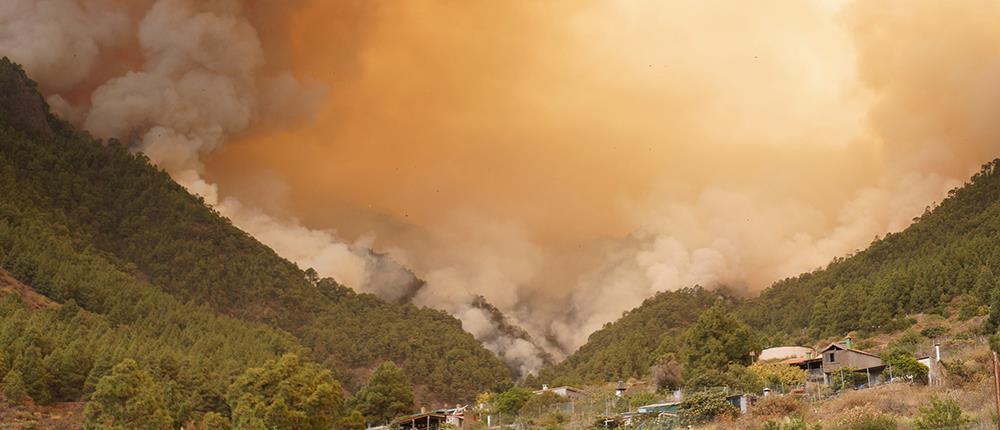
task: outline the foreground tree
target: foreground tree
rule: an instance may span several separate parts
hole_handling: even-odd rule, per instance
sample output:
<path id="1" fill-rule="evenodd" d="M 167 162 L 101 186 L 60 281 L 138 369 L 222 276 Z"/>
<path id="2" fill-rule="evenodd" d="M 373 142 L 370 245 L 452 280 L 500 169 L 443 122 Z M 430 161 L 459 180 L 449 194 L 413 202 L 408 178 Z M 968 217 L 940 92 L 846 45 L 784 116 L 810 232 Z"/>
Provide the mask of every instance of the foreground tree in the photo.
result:
<path id="1" fill-rule="evenodd" d="M 911 382 L 924 384 L 928 383 L 928 374 L 929 370 L 927 366 L 918 362 L 916 358 L 905 354 L 895 354 L 882 360 L 890 366 L 894 376 L 904 378 L 910 380 Z"/>
<path id="2" fill-rule="evenodd" d="M 330 372 L 312 363 L 302 363 L 295 354 L 286 354 L 278 360 L 266 362 L 262 368 L 250 368 L 229 387 L 228 400 L 232 413 L 232 424 L 235 429 L 262 429 L 283 428 L 307 430 L 324 430 L 332 427 L 336 418 L 342 413 L 344 401 L 341 387 L 333 378 Z"/>
<path id="3" fill-rule="evenodd" d="M 173 421 L 167 411 L 162 388 L 149 372 L 141 368 L 133 359 L 126 359 L 113 367 L 111 373 L 101 379 L 85 409 L 85 428 L 96 430 L 157 430 L 174 428 Z"/>
<path id="4" fill-rule="evenodd" d="M 760 350 L 750 327 L 735 317 L 722 306 L 717 305 L 706 311 L 698 318 L 697 322 L 686 331 L 683 337 L 684 341 L 685 371 L 689 374 L 695 374 L 706 369 L 725 369 L 729 364 L 748 365 Z"/>
<path id="5" fill-rule="evenodd" d="M 386 361 L 378 366 L 368 380 L 365 386 L 357 392 L 352 400 L 352 405 L 367 418 L 368 422 L 378 424 L 384 424 L 389 422 L 394 418 L 411 412 L 414 404 L 414 396 L 411 384 L 405 373 L 391 361 Z"/>
<path id="6" fill-rule="evenodd" d="M 495 409 L 500 412 L 506 414 L 515 415 L 519 412 L 532 396 L 531 392 L 521 387 L 512 387 L 506 391 L 497 395 L 494 400 Z"/>
<path id="7" fill-rule="evenodd" d="M 366 427 L 365 418 L 358 410 L 352 410 L 350 413 L 345 415 L 339 419 L 335 428 L 338 430 L 364 430 Z"/>

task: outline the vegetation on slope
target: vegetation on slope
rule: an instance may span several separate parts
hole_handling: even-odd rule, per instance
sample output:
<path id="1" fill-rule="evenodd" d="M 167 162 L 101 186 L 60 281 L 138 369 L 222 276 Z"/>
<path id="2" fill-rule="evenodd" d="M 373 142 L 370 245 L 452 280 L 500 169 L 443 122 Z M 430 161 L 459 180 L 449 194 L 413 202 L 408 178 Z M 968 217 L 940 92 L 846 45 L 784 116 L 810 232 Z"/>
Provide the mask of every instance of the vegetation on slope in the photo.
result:
<path id="1" fill-rule="evenodd" d="M 732 312 L 752 327 L 764 346 L 788 344 L 811 344 L 818 340 L 857 332 L 862 336 L 904 328 L 909 324 L 906 315 L 924 312 L 941 313 L 947 304 L 958 303 L 965 314 L 974 315 L 993 302 L 1000 302 L 996 276 L 1000 269 L 1000 159 L 986 164 L 964 187 L 953 190 L 939 206 L 930 208 L 907 229 L 873 241 L 869 248 L 848 257 L 835 259 L 826 268 L 777 282 L 757 297 L 732 304 Z M 592 335 L 587 343 L 564 362 L 543 372 L 543 381 L 594 382 L 645 376 L 653 365 L 664 359 L 665 346 L 676 341 L 699 313 L 719 297 L 707 292 L 684 290 L 657 295 Z M 996 311 L 985 329 L 992 332 L 1000 325 L 1000 306 L 993 306 Z"/>
<path id="2" fill-rule="evenodd" d="M 82 378 L 58 371 L 52 373 L 50 388 L 35 391 L 40 401 L 86 398 L 102 374 L 127 357 L 145 363 L 168 357 L 178 378 L 169 378 L 189 394 L 197 391 L 192 409 L 228 412 L 222 393 L 241 371 L 291 351 L 302 354 L 332 370 L 350 390 L 359 385 L 361 371 L 389 359 L 399 364 L 428 399 L 453 402 L 473 399 L 480 388 L 509 382 L 511 372 L 446 313 L 407 305 L 391 304 L 370 295 L 358 294 L 330 279 L 315 280 L 236 227 L 149 163 L 143 155 L 132 153 L 117 141 L 101 142 L 77 132 L 51 115 L 32 83 L 16 65 L 0 59 L 0 205 L 0 265 L 25 284 L 64 306 L 58 310 L 30 311 L 8 300 L 0 317 L 7 325 L 3 345 L 26 345 L 5 351 L 8 366 L 30 350 L 43 362 L 58 362 L 66 350 L 79 352 L 72 367 Z"/>
<path id="3" fill-rule="evenodd" d="M 929 209 L 907 229 L 874 241 L 867 249 L 849 257 L 835 259 L 827 268 L 778 282 L 740 307 L 742 317 L 759 331 L 769 336 L 773 343 L 800 341 L 843 335 L 854 330 L 875 332 L 899 328 L 902 318 L 909 314 L 924 312 L 941 312 L 944 306 L 957 298 L 971 308 L 990 303 L 996 290 L 996 274 L 1000 272 L 1000 160 L 995 160 L 986 164 L 965 186 L 951 191 L 946 199 L 934 209 Z"/>
<path id="4" fill-rule="evenodd" d="M 717 303 L 730 301 L 721 294 L 698 287 L 669 292 L 662 292 L 644 301 L 642 305 L 625 313 L 622 318 L 605 326 L 589 336 L 587 343 L 565 360 L 557 365 L 543 370 L 539 376 L 539 381 L 550 381 L 554 384 L 580 384 L 620 380 L 647 375 L 651 366 L 664 354 L 676 351 L 680 345 L 682 334 L 687 326 L 696 321 L 701 313 Z"/>

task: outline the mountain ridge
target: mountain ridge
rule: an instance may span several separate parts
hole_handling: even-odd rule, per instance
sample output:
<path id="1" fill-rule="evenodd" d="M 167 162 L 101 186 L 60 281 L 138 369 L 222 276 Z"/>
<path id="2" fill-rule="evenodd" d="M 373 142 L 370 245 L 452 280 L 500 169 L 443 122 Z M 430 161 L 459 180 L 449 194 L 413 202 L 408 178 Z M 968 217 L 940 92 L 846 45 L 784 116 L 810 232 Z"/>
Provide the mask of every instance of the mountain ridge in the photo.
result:
<path id="1" fill-rule="evenodd" d="M 823 268 L 777 281 L 755 297 L 742 299 L 720 295 L 717 300 L 729 303 L 729 309 L 753 328 L 766 346 L 797 344 L 809 345 L 817 341 L 855 333 L 863 336 L 906 328 L 909 313 L 943 313 L 946 305 L 958 303 L 965 313 L 975 314 L 995 299 L 1000 271 L 1000 192 L 1000 158 L 986 163 L 964 186 L 951 190 L 940 204 L 929 208 L 903 231 L 875 239 L 866 249 L 835 259 Z M 670 307 L 664 301 L 685 299 L 684 291 L 659 293 L 590 336 L 588 342 L 562 362 L 543 371 L 538 380 L 559 383 L 588 383 L 646 376 L 665 349 L 657 346 L 675 341 L 692 320 L 686 319 L 665 325 L 655 320 L 669 317 Z M 608 336 L 629 337 L 626 327 L 643 327 L 652 331 L 645 342 L 607 342 Z M 639 358 L 617 367 L 607 363 L 624 363 L 620 357 Z"/>
<path id="2" fill-rule="evenodd" d="M 105 143 L 73 129 L 50 114 L 40 96 L 8 98 L 4 102 L 26 104 L 0 108 L 30 115 L 0 117 L 0 188 L 5 196 L 0 221 L 16 226 L 32 220 L 82 250 L 99 256 L 127 275 L 186 303 L 195 303 L 227 316 L 288 331 L 311 350 L 310 356 L 335 371 L 350 390 L 362 382 L 352 377 L 357 369 L 373 367 L 385 360 L 395 361 L 405 369 L 426 400 L 452 402 L 473 399 L 481 388 L 510 382 L 510 370 L 461 327 L 460 321 L 440 311 L 387 302 L 372 295 L 357 293 L 327 278 L 311 282 L 302 270 L 239 229 L 196 196 L 190 194 L 141 154 L 134 154 L 113 138 Z M 0 262 L 15 277 L 58 302 L 73 300 L 85 309 L 101 310 L 101 302 L 71 287 L 60 292 L 37 274 L 46 270 L 38 264 L 58 264 L 29 259 L 13 251 L 14 241 L 8 241 Z M 6 59 L 0 60 L 0 91 L 20 94 L 36 88 L 21 69 Z M 38 124 L 47 124 L 51 133 Z"/>

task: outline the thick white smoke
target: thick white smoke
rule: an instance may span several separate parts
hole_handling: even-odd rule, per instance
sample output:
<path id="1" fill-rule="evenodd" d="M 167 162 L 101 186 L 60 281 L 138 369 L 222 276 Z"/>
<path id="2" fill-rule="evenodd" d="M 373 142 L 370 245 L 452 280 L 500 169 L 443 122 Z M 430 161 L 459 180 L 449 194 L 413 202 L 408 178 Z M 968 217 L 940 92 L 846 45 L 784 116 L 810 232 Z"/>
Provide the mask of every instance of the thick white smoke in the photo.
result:
<path id="1" fill-rule="evenodd" d="M 479 115 L 455 116 L 463 131 L 483 119 L 489 136 L 469 135 L 467 141 L 524 140 L 551 152 L 577 151 L 576 145 L 545 147 L 549 140 L 579 141 L 580 153 L 608 143 L 594 152 L 613 154 L 619 140 L 638 143 L 652 155 L 683 160 L 666 166 L 663 189 L 628 209 L 637 230 L 627 238 L 582 246 L 565 256 L 549 248 L 528 229 L 488 214 L 461 213 L 435 226 L 415 245 L 402 239 L 393 256 L 416 270 L 428 282 L 412 300 L 452 313 L 491 349 L 522 371 L 536 370 L 542 361 L 539 348 L 521 339 L 497 335 L 498 324 L 471 301 L 481 294 L 539 339 L 555 338 L 557 353 L 575 350 L 593 331 L 656 292 L 698 284 L 759 290 L 777 279 L 810 270 L 867 245 L 875 236 L 898 230 L 1000 150 L 1000 131 L 994 118 L 1000 93 L 996 84 L 1000 6 L 962 0 L 951 2 L 891 1 L 874 8 L 868 3 L 774 1 L 736 6 L 731 2 L 666 3 L 657 1 L 569 3 L 565 29 L 541 18 L 545 30 L 564 29 L 557 37 L 526 37 L 528 45 L 551 49 L 512 69 L 515 83 L 491 75 L 483 91 L 488 105 L 515 105 L 531 122 L 508 111 L 475 110 Z M 132 144 L 241 227 L 288 258 L 354 288 L 397 300 L 409 295 L 395 286 L 412 278 L 403 268 L 384 264 L 365 249 L 368 242 L 346 243 L 333 231 L 309 229 L 292 217 L 282 217 L 228 196 L 205 178 L 202 158 L 235 136 L 301 121 L 317 110 L 325 92 L 271 61 L 283 47 L 262 37 L 273 10 L 261 13 L 236 0 L 8 0 L 0 3 L 0 53 L 20 62 L 41 85 L 55 111 L 102 137 L 117 137 Z M 815 154 L 834 154 L 848 172 L 825 178 L 796 176 L 824 166 Z M 391 61 L 381 65 L 393 93 L 412 89 Z M 785 154 L 804 157 L 806 168 L 767 159 Z M 469 52 L 500 55 L 524 49 L 484 49 L 472 43 Z M 477 78 L 476 72 L 453 72 L 448 51 L 446 69 L 457 80 Z M 584 189 L 558 189 L 587 202 L 591 195 Z M 521 96 L 508 100 L 486 90 L 495 88 Z M 414 94 L 423 104 L 428 83 L 421 82 Z M 609 201 L 594 201 L 592 211 L 608 211 Z M 445 117 L 463 107 L 446 104 L 450 111 L 428 111 Z M 603 177 L 628 173 L 609 166 Z M 852 160 L 853 146 L 862 147 L 860 161 Z M 379 92 L 360 94 L 376 103 Z M 434 135 L 436 119 L 423 125 Z M 463 49 L 463 44 L 445 43 L 446 49 Z M 466 101 L 466 94 L 442 100 Z M 492 57 L 474 63 L 494 64 Z"/>
<path id="2" fill-rule="evenodd" d="M 160 0 L 134 3 L 132 14 L 117 1 L 40 0 L 14 0 L 0 4 L 0 53 L 21 63 L 32 77 L 40 82 L 54 111 L 101 138 L 116 138 L 134 145 L 190 191 L 201 196 L 235 224 L 283 256 L 351 288 L 395 301 L 406 299 L 419 287 L 412 273 L 389 259 L 370 253 L 367 242 L 345 243 L 334 231 L 309 229 L 292 217 L 279 218 L 219 193 L 218 186 L 205 180 L 201 158 L 221 147 L 233 136 L 256 127 L 279 126 L 302 121 L 318 109 L 325 89 L 296 79 L 289 71 L 269 65 L 257 29 L 243 3 L 235 0 Z M 542 364 L 539 352 L 531 343 L 499 333 L 496 323 L 470 304 L 474 296 L 467 294 L 436 300 L 422 297 L 417 303 L 448 310 L 461 319 L 465 328 L 481 339 L 487 339 L 486 346 L 523 373 L 537 371 Z M 98 63 L 116 61 L 107 51 L 132 43 L 139 49 L 136 65 L 119 74 L 110 73 Z M 75 104 L 63 95 L 82 85 L 94 85 L 88 97 Z M 449 279 L 445 270 L 432 274 L 434 292 Z M 492 277 L 508 276 L 498 266 Z"/>
<path id="3" fill-rule="evenodd" d="M 913 174 L 890 181 L 883 186 L 862 189 L 840 210 L 835 219 L 829 219 L 821 211 L 794 201 L 772 201 L 768 195 L 706 188 L 694 201 L 673 202 L 650 210 L 645 214 L 645 227 L 627 239 L 602 250 L 608 257 L 604 265 L 584 275 L 573 290 L 564 313 L 548 326 L 565 349 L 571 351 L 583 344 L 589 334 L 657 292 L 674 290 L 695 285 L 708 287 L 725 286 L 737 291 L 756 291 L 774 281 L 825 266 L 831 259 L 865 248 L 875 237 L 904 229 L 933 202 L 938 201 L 962 182 L 932 174 Z"/>
<path id="4" fill-rule="evenodd" d="M 297 121 L 319 107 L 325 89 L 296 80 L 287 70 L 265 68 L 266 56 L 256 29 L 241 1 L 158 0 L 130 15 L 119 1 L 17 0 L 0 6 L 0 53 L 16 60 L 47 90 L 52 108 L 100 138 L 116 137 L 135 146 L 187 188 L 200 196 L 239 226 L 286 257 L 350 287 L 365 290 L 367 278 L 366 267 L 372 263 L 365 254 L 340 241 L 333 232 L 307 229 L 293 219 L 278 219 L 231 198 L 221 198 L 215 185 L 204 181 L 201 157 L 221 147 L 231 136 L 249 130 L 254 123 L 274 124 L 283 121 Z M 92 92 L 78 104 L 71 104 L 61 93 L 93 80 L 101 61 L 113 61 L 105 51 L 132 43 L 138 47 L 138 66 L 96 84 Z"/>

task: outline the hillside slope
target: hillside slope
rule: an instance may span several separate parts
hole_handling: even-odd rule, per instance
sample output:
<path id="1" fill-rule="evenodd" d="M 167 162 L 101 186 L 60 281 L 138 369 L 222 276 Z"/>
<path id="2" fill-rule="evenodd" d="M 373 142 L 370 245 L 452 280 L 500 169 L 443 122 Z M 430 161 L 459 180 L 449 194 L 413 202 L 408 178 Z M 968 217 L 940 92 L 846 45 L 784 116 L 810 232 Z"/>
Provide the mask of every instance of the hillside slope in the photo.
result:
<path id="1" fill-rule="evenodd" d="M 968 309 L 988 303 L 996 290 L 996 275 L 1000 270 L 1000 159 L 987 163 L 962 187 L 952 190 L 940 205 L 927 211 L 905 230 L 874 241 L 867 249 L 845 258 L 836 259 L 825 268 L 778 282 L 741 306 L 740 311 L 743 318 L 775 343 L 839 336 L 855 330 L 874 332 L 897 328 L 903 315 L 924 312 L 941 312 L 943 306 L 959 298 Z"/>
<path id="2" fill-rule="evenodd" d="M 358 294 L 329 279 L 309 280 L 303 271 L 237 228 L 148 162 L 145 156 L 134 154 L 117 141 L 101 142 L 79 133 L 52 116 L 20 68 L 4 59 L 0 63 L 0 93 L 18 96 L 0 98 L 0 111 L 18 114 L 0 116 L 0 222 L 0 264 L 18 279 L 60 303 L 73 300 L 85 310 L 104 315 L 112 295 L 126 301 L 132 290 L 100 288 L 86 290 L 64 280 L 74 274 L 62 273 L 59 260 L 44 246 L 34 245 L 32 229 L 40 229 L 77 253 L 86 253 L 104 261 L 130 278 L 129 285 L 139 283 L 184 303 L 192 303 L 227 316 L 288 331 L 311 351 L 312 358 L 337 371 L 348 387 L 356 387 L 363 372 L 385 359 L 399 363 L 428 399 L 452 402 L 472 399 L 480 389 L 510 380 L 510 370 L 462 328 L 460 322 L 443 312 L 386 302 L 372 295 Z"/>
<path id="3" fill-rule="evenodd" d="M 842 336 L 856 330 L 863 335 L 905 328 L 908 314 L 943 312 L 944 306 L 953 302 L 969 313 L 978 312 L 995 297 L 1000 264 L 1000 159 L 986 164 L 964 187 L 953 190 L 941 204 L 919 217 L 905 230 L 874 241 L 866 250 L 833 261 L 826 268 L 777 282 L 755 298 L 734 303 L 733 311 L 757 331 L 766 345 L 798 344 L 809 345 L 820 339 Z M 660 293 L 592 335 L 587 343 L 561 364 L 543 373 L 545 380 L 594 382 L 600 380 L 609 381 L 645 375 L 656 359 L 657 346 L 676 338 L 693 319 L 685 305 L 690 293 Z"/>
<path id="4" fill-rule="evenodd" d="M 717 293 L 698 287 L 669 292 L 662 292 L 644 301 L 642 305 L 625 313 L 620 319 L 603 327 L 589 336 L 587 343 L 558 365 L 545 369 L 539 376 L 539 380 L 558 384 L 587 384 L 645 376 L 656 360 L 659 350 L 673 349 L 681 331 L 696 320 L 702 312 L 717 303 L 729 303 L 728 299 Z"/>

